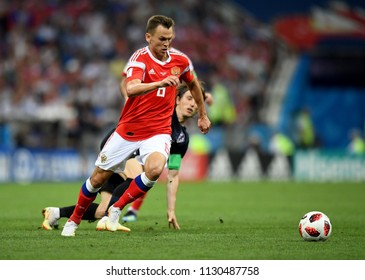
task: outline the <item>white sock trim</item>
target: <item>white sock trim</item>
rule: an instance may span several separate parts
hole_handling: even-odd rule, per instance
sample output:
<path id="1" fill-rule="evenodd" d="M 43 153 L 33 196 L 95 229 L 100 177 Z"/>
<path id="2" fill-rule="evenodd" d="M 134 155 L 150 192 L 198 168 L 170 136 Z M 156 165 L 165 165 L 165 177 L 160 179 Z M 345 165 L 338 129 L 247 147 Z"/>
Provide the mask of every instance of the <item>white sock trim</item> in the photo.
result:
<path id="1" fill-rule="evenodd" d="M 90 180 L 90 176 L 86 181 L 86 187 L 87 189 L 90 193 L 94 193 L 98 192 L 101 188 L 102 187 L 98 188 L 94 188 L 91 184 Z"/>
<path id="2" fill-rule="evenodd" d="M 141 175 L 141 179 L 144 184 L 148 187 L 150 188 L 154 186 L 154 184 L 158 181 L 152 181 L 149 179 L 147 177 L 144 171 Z"/>

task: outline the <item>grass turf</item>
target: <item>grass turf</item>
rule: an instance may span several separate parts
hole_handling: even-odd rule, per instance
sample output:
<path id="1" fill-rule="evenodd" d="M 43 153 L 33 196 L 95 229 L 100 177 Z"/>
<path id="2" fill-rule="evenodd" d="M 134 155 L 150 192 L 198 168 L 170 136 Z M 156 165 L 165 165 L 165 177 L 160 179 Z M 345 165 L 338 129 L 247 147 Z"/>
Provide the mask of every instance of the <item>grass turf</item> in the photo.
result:
<path id="1" fill-rule="evenodd" d="M 178 231 L 167 228 L 165 186 L 161 181 L 150 192 L 141 209 L 137 222 L 128 224 L 132 231 L 128 233 L 120 232 L 99 232 L 95 230 L 96 223 L 82 222 L 73 239 L 60 236 L 61 230 L 46 231 L 40 228 L 43 219 L 41 209 L 48 206 L 67 206 L 75 203 L 80 186 L 79 182 L 73 183 L 33 183 L 28 185 L 4 184 L 0 185 L 0 195 L 2 203 L 0 214 L 0 259 L 5 260 L 361 260 L 365 259 L 365 239 L 364 235 L 365 221 L 365 185 L 361 183 L 306 183 L 284 182 L 224 182 L 220 183 L 204 182 L 189 183 L 182 181 L 178 194 L 177 217 L 182 230 Z M 331 220 L 333 228 L 331 237 L 326 242 L 306 242 L 301 239 L 298 230 L 298 224 L 302 215 L 312 210 L 318 210 L 327 214 Z M 60 222 L 60 228 L 67 221 L 64 217 Z"/>

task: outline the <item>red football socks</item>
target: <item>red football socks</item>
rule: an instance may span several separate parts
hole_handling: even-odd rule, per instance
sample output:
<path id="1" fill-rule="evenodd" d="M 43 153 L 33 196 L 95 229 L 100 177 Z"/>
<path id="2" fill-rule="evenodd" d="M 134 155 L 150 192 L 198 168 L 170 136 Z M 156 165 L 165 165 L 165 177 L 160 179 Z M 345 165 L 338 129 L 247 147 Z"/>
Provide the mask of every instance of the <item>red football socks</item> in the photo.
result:
<path id="1" fill-rule="evenodd" d="M 133 202 L 131 206 L 134 210 L 139 210 L 141 206 L 142 205 L 145 198 L 147 194 L 146 192 L 145 194 L 140 197 Z"/>
<path id="2" fill-rule="evenodd" d="M 114 203 L 114 207 L 119 207 L 117 208 L 123 209 L 126 205 L 142 196 L 147 192 L 142 190 L 141 190 L 139 186 L 137 184 L 135 180 L 133 180 L 128 188 L 124 193 L 119 199 L 118 201 Z"/>
<path id="3" fill-rule="evenodd" d="M 81 188 L 78 198 L 78 200 L 73 213 L 70 218 L 70 220 L 74 221 L 76 224 L 80 224 L 82 217 L 91 203 L 95 200 L 96 196 L 88 197 L 83 193 L 82 189 Z"/>

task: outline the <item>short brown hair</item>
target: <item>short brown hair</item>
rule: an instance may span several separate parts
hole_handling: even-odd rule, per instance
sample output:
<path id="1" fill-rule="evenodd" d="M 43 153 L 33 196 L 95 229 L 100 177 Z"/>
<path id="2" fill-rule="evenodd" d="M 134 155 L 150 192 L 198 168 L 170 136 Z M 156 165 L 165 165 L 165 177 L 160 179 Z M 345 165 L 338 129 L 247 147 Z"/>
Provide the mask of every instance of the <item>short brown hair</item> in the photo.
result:
<path id="1" fill-rule="evenodd" d="M 147 23 L 146 30 L 147 33 L 153 34 L 153 33 L 158 26 L 161 25 L 166 28 L 168 29 L 172 27 L 173 29 L 175 25 L 175 23 L 173 19 L 166 16 L 160 15 L 155 15 L 151 17 L 150 17 Z"/>
<path id="2" fill-rule="evenodd" d="M 185 84 L 180 85 L 177 89 L 177 96 L 181 98 L 182 98 L 187 91 L 189 91 L 189 89 L 187 85 Z M 206 98 L 205 89 L 203 85 L 204 83 L 203 81 L 199 81 L 200 87 L 203 95 L 203 99 L 205 102 Z"/>

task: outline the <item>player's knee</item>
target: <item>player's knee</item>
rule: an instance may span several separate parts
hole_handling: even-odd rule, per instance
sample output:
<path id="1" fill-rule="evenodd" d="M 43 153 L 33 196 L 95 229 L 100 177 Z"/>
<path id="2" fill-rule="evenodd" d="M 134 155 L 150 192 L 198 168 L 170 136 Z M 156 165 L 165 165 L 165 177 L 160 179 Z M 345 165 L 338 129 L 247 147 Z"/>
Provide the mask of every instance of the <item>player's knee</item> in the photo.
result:
<path id="1" fill-rule="evenodd" d="M 91 185 L 95 188 L 100 188 L 107 180 L 110 176 L 112 174 L 108 174 L 110 173 L 103 171 L 105 172 L 94 172 L 92 176 L 90 177 L 90 181 Z"/>
<path id="2" fill-rule="evenodd" d="M 157 180 L 162 173 L 164 169 L 166 162 L 166 158 L 160 153 L 155 152 L 157 153 L 152 153 L 148 158 L 145 165 L 145 171 L 146 175 L 150 180 L 155 181 Z"/>
<path id="3" fill-rule="evenodd" d="M 163 166 L 161 169 L 159 166 L 155 166 L 152 168 L 146 169 L 145 174 L 146 172 L 147 179 L 148 177 L 151 181 L 155 181 L 158 180 L 158 179 L 162 173 L 163 169 Z"/>
<path id="4" fill-rule="evenodd" d="M 158 180 L 158 179 L 162 173 L 164 168 L 164 163 L 156 160 L 157 161 L 150 161 L 145 167 L 145 173 L 148 179 L 152 180 L 150 181 L 154 181 Z"/>

